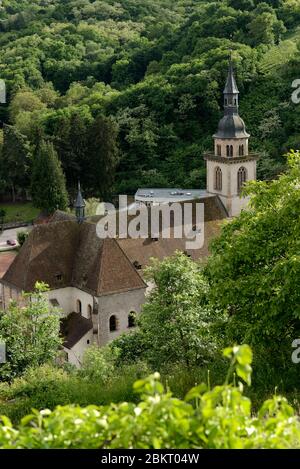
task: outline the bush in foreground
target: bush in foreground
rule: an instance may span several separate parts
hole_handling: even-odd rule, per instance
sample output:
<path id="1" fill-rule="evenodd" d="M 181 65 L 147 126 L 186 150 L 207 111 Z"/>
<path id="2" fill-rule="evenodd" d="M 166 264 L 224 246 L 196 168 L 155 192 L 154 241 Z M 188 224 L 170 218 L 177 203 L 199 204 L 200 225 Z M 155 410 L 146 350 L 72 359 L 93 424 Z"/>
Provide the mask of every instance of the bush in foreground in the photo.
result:
<path id="1" fill-rule="evenodd" d="M 284 398 L 276 396 L 264 403 L 256 416 L 251 416 L 251 401 L 243 395 L 243 383 L 228 384 L 234 375 L 233 383 L 240 379 L 250 385 L 252 356 L 251 349 L 246 345 L 226 349 L 223 354 L 232 360 L 224 385 L 210 389 L 204 384 L 191 389 L 184 400 L 177 399 L 164 390 L 157 374 L 136 382 L 133 388 L 142 396 L 139 404 L 125 402 L 102 407 L 92 406 L 82 408 L 75 406 L 58 407 L 52 413 L 50 410 L 36 411 L 24 418 L 18 428 L 14 428 L 7 417 L 2 417 L 2 423 L 0 427 L 0 447 L 9 449 L 18 448 L 185 448 L 293 448 L 300 447 L 300 424 L 297 416 Z"/>

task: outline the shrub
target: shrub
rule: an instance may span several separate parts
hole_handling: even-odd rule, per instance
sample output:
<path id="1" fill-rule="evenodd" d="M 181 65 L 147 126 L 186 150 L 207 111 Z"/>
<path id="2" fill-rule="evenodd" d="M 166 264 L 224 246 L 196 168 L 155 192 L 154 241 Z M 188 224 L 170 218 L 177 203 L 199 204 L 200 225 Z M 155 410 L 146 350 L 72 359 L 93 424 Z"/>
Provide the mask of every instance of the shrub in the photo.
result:
<path id="1" fill-rule="evenodd" d="M 9 449 L 16 448 L 180 448 L 293 448 L 300 447 L 300 427 L 299 420 L 285 398 L 275 396 L 264 403 L 256 416 L 251 416 L 251 400 L 243 395 L 243 381 L 250 384 L 252 355 L 251 350 L 247 345 L 225 349 L 224 354 L 231 362 L 224 385 L 211 389 L 205 385 L 193 387 L 183 400 L 175 399 L 170 393 L 165 391 L 157 373 L 135 383 L 134 388 L 141 398 L 139 405 L 125 402 L 102 407 L 92 406 L 85 408 L 74 406 L 57 407 L 53 412 L 47 409 L 40 412 L 36 411 L 24 418 L 18 428 L 14 428 L 7 417 L 3 417 L 0 429 L 0 447 Z M 237 384 L 229 384 L 234 375 L 240 380 Z"/>
<path id="2" fill-rule="evenodd" d="M 27 239 L 29 235 L 30 234 L 26 231 L 19 231 L 17 234 L 17 239 L 20 246 L 22 246 L 24 244 Z"/>
<path id="3" fill-rule="evenodd" d="M 103 383 L 107 382 L 112 375 L 115 367 L 115 362 L 117 355 L 117 349 L 115 348 L 113 349 L 108 346 L 99 348 L 98 346 L 90 346 L 85 352 L 83 357 L 82 366 L 79 372 L 79 376 L 83 377 L 84 379 L 96 381 Z"/>

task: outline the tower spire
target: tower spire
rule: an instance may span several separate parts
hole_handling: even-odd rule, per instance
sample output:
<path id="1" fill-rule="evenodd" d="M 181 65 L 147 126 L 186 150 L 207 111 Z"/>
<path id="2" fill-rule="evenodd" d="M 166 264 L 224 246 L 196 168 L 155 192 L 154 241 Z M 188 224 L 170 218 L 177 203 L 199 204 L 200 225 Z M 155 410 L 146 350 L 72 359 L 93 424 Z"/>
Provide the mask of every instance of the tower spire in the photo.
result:
<path id="1" fill-rule="evenodd" d="M 76 216 L 78 223 L 82 223 L 84 221 L 85 217 L 85 207 L 86 205 L 82 196 L 81 190 L 80 181 L 78 181 L 78 190 L 76 200 L 74 205 L 75 211 Z"/>
<path id="2" fill-rule="evenodd" d="M 239 92 L 235 78 L 234 73 L 232 57 L 232 50 L 230 49 L 228 64 L 228 73 L 226 82 L 225 87 L 223 92 L 224 96 L 224 106 L 225 114 L 238 114 L 238 100 Z"/>

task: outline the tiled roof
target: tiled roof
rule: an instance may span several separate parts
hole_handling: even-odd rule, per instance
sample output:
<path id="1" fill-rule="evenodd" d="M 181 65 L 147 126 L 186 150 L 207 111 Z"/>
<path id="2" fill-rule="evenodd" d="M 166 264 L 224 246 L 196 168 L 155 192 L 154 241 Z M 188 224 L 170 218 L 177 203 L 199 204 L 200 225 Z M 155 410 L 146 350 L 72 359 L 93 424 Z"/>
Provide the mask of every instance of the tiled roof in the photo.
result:
<path id="1" fill-rule="evenodd" d="M 38 226 L 33 229 L 18 255 L 5 274 L 2 281 L 25 291 L 32 291 L 37 280 L 48 284 L 51 289 L 55 289 L 73 286 L 89 292 L 97 296 L 131 289 L 146 288 L 143 281 L 114 239 L 108 239 L 102 240 L 97 237 L 95 224 L 86 222 L 80 225 L 73 221 L 61 221 Z"/>
<path id="2" fill-rule="evenodd" d="M 17 256 L 3 277 L 2 281 L 25 291 L 32 291 L 37 280 L 48 284 L 51 289 L 56 289 L 73 286 L 98 296 L 147 287 L 135 266 L 147 267 L 151 257 L 162 259 L 171 255 L 177 250 L 186 251 L 186 239 L 152 239 L 122 239 L 118 237 L 114 239 L 99 239 L 96 232 L 96 219 L 92 222 L 86 221 L 79 225 L 72 215 L 56 212 L 50 224 L 40 225 L 34 228 Z M 187 252 L 194 260 L 207 257 L 209 253 L 209 242 L 219 233 L 221 221 L 226 217 L 225 210 L 217 196 L 209 196 L 200 200 L 204 205 L 205 222 L 204 227 L 204 245 L 199 249 L 192 249 Z"/>
<path id="3" fill-rule="evenodd" d="M 117 239 L 118 243 L 131 261 L 133 263 L 143 268 L 149 264 L 150 258 L 156 258 L 161 260 L 171 255 L 177 250 L 185 252 L 194 260 L 207 257 L 209 254 L 209 245 L 212 239 L 216 237 L 219 233 L 222 220 L 226 219 L 227 215 L 222 204 L 217 196 L 210 196 L 194 201 L 193 204 L 200 203 L 204 204 L 204 245 L 199 249 L 193 249 L 187 250 L 186 245 L 187 238 L 175 239 L 177 238 L 163 239 L 161 237 L 154 239 L 149 238 L 145 239 Z M 193 217 L 193 223 L 196 222 L 195 217 Z M 171 223 L 174 223 L 174 221 L 171 216 Z"/>
<path id="4" fill-rule="evenodd" d="M 61 334 L 64 338 L 63 344 L 66 348 L 70 349 L 82 338 L 92 329 L 92 320 L 85 318 L 78 313 L 74 312 L 61 320 Z"/>

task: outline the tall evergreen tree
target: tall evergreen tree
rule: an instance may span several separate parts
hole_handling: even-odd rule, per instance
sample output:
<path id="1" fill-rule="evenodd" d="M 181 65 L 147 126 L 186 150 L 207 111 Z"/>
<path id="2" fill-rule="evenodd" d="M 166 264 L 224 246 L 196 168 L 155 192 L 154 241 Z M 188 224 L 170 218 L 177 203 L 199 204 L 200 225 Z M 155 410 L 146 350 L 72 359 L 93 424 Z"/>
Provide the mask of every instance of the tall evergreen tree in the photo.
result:
<path id="1" fill-rule="evenodd" d="M 15 202 L 18 189 L 24 190 L 28 188 L 30 184 L 29 174 L 30 162 L 30 147 L 28 142 L 24 136 L 12 126 L 6 125 L 4 127 L 4 135 L 3 146 L 0 158 L 0 178 L 2 189 L 6 188 L 11 190 L 12 201 Z"/>
<path id="2" fill-rule="evenodd" d="M 111 195 L 115 177 L 116 168 L 119 161 L 119 153 L 117 144 L 118 126 L 112 119 L 101 115 L 98 115 L 89 130 L 89 149 L 87 166 L 88 170 L 86 174 L 89 179 L 89 187 L 93 189 L 94 194 L 108 200 Z"/>
<path id="3" fill-rule="evenodd" d="M 65 177 L 58 157 L 51 142 L 47 142 L 41 139 L 37 144 L 33 159 L 31 186 L 31 192 L 34 205 L 48 213 L 52 213 L 57 209 L 65 210 L 68 205 L 68 196 L 66 188 Z"/>

